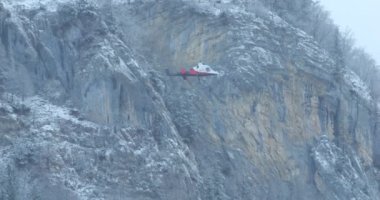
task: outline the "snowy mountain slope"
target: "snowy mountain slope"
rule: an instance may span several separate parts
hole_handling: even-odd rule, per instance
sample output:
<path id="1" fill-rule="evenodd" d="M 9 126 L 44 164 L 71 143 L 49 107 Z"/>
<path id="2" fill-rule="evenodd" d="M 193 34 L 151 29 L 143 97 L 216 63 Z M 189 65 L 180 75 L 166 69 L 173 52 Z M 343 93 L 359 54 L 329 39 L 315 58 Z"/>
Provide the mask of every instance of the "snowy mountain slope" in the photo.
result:
<path id="1" fill-rule="evenodd" d="M 0 181 L 4 183 L 0 195 L 4 199 L 17 199 L 32 198 L 52 199 L 53 190 L 62 195 L 61 199 L 109 199 L 111 194 L 119 188 L 132 188 L 116 194 L 126 198 L 132 198 L 140 192 L 144 196 L 158 195 L 160 185 L 165 188 L 168 182 L 185 181 L 174 186 L 177 193 L 191 178 L 199 178 L 197 174 L 193 174 L 196 170 L 196 166 L 192 166 L 184 152 L 188 150 L 182 145 L 173 140 L 163 141 L 158 144 L 151 131 L 133 127 L 118 129 L 97 125 L 79 118 L 75 110 L 53 105 L 37 96 L 23 100 L 8 94 L 1 103 L 1 121 L 15 127 L 10 134 L 8 129 L 2 130 L 2 141 L 8 141 L 1 149 L 1 169 L 5 170 Z M 175 194 L 165 193 L 166 198 L 175 198 Z M 168 179 L 168 175 L 172 173 L 175 179 Z M 45 190 L 43 186 L 52 184 Z M 7 191 L 8 187 L 12 187 L 12 191 Z M 16 168 L 10 167 L 15 164 Z M 23 109 L 16 110 L 15 107 Z"/>
<path id="2" fill-rule="evenodd" d="M 1 31 L 0 59 L 6 93 L 1 97 L 0 110 L 1 194 L 3 199 L 26 199 L 30 198 L 51 199 L 281 199 L 379 199 L 374 164 L 377 158 L 375 150 L 376 126 L 370 100 L 362 97 L 366 90 L 348 71 L 345 82 L 337 82 L 335 64 L 310 36 L 270 12 L 246 9 L 239 1 L 148 1 L 119 1 L 106 5 L 101 1 L 78 5 L 73 2 L 63 5 L 41 1 L 48 9 L 35 10 L 36 2 L 23 9 L 0 9 Z M 221 77 L 184 81 L 180 78 L 168 77 L 163 73 L 165 68 L 173 70 L 194 65 L 201 61 L 226 74 Z M 24 2 L 7 1 L 13 5 L 20 5 Z"/>

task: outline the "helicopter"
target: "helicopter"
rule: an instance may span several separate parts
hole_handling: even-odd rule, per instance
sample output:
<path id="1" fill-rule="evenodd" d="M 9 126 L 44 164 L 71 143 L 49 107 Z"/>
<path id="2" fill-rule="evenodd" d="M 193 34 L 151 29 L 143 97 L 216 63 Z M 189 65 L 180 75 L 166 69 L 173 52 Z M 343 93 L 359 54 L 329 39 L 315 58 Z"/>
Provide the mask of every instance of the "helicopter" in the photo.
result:
<path id="1" fill-rule="evenodd" d="M 175 72 L 173 73 L 168 70 L 170 69 L 166 69 L 166 74 L 169 76 L 180 76 L 185 80 L 187 80 L 188 77 L 196 77 L 200 78 L 201 77 L 212 76 L 216 76 L 220 75 L 220 73 L 214 70 L 209 66 L 202 63 L 198 63 L 197 65 L 187 70 L 184 68 L 180 69 L 180 71 L 179 72 Z"/>

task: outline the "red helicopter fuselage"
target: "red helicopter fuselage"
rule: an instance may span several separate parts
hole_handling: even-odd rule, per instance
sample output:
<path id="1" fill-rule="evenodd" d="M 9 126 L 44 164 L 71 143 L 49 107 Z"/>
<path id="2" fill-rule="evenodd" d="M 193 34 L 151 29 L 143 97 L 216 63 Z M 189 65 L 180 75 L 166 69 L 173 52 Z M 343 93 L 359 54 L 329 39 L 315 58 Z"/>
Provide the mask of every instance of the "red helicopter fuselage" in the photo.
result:
<path id="1" fill-rule="evenodd" d="M 174 73 L 170 73 L 169 70 L 166 70 L 167 75 L 170 76 L 181 76 L 186 80 L 188 76 L 193 77 L 199 77 L 210 76 L 214 76 L 219 75 L 219 72 L 212 70 L 209 66 L 199 63 L 198 65 L 194 67 L 187 70 L 184 68 L 183 68 L 178 72 Z"/>

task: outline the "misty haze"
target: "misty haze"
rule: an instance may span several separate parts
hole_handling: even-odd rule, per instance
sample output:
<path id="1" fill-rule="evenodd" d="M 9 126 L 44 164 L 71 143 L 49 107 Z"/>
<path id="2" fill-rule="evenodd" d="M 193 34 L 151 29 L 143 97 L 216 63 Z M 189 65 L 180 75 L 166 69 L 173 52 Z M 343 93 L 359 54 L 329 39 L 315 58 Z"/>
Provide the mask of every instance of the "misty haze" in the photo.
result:
<path id="1" fill-rule="evenodd" d="M 380 102 L 380 68 L 376 60 L 376 38 L 369 39 L 357 32 L 354 23 L 351 30 L 345 28 L 351 20 L 341 21 L 336 7 L 324 1 L 304 0 L 0 0 L 0 200 L 270 200 L 380 200 Z M 353 5 L 341 2 L 349 8 Z"/>

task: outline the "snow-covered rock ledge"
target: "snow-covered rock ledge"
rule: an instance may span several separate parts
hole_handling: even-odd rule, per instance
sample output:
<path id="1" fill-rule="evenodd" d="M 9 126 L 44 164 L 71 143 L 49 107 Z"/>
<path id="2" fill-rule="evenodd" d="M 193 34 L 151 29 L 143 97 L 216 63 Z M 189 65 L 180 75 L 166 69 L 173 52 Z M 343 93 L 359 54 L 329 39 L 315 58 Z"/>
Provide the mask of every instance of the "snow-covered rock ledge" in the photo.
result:
<path id="1" fill-rule="evenodd" d="M 363 168 L 358 158 L 353 151 L 348 150 L 344 151 L 332 142 L 324 135 L 312 150 L 312 157 L 314 161 L 316 169 L 314 180 L 317 187 L 320 192 L 325 195 L 326 199 L 347 199 L 370 200 L 375 191 L 370 191 L 369 181 Z"/>
<path id="2" fill-rule="evenodd" d="M 344 79 L 346 83 L 347 84 L 352 87 L 353 91 L 355 91 L 360 97 L 369 102 L 373 100 L 370 94 L 370 91 L 368 87 L 364 81 L 362 81 L 360 77 L 352 71 L 350 70 L 346 70 L 344 73 Z"/>

